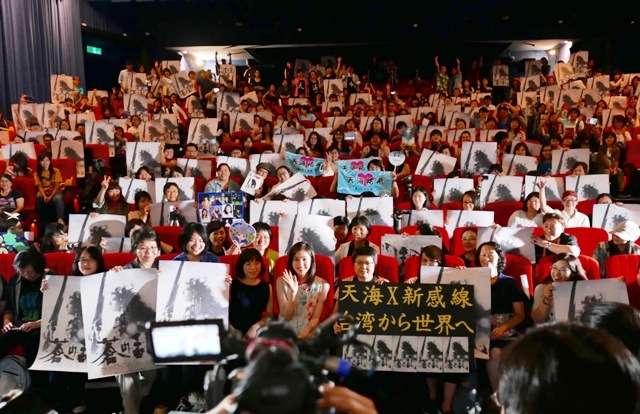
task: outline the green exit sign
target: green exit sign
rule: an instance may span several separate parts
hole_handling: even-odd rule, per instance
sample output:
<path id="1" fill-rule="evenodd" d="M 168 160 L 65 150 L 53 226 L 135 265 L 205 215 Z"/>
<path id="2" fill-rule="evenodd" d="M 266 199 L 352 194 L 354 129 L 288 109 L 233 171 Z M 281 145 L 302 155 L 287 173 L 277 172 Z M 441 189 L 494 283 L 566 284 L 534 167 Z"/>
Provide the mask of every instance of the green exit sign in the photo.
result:
<path id="1" fill-rule="evenodd" d="M 92 46 L 87 45 L 86 48 L 87 53 L 99 55 L 102 55 L 102 49 L 98 47 Z"/>

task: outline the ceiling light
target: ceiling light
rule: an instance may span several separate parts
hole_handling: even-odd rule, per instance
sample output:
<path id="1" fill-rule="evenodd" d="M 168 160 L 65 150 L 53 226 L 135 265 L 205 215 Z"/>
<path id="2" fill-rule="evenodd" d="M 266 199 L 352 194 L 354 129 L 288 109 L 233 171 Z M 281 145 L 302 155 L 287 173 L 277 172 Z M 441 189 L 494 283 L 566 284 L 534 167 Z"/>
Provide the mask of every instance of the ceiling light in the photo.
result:
<path id="1" fill-rule="evenodd" d="M 81 26 L 86 27 L 87 26 L 86 22 L 82 22 L 81 25 Z"/>
<path id="2" fill-rule="evenodd" d="M 183 50 L 182 53 L 186 55 L 187 53 L 188 55 L 188 51 L 187 50 Z"/>
<path id="3" fill-rule="evenodd" d="M 203 62 L 201 59 L 196 59 L 196 65 L 200 66 L 204 63 Z"/>
<path id="4" fill-rule="evenodd" d="M 413 28 L 418 28 L 419 27 L 418 23 L 414 23 L 413 26 Z"/>
<path id="5" fill-rule="evenodd" d="M 126 37 L 128 36 L 127 33 L 123 33 L 123 36 Z"/>
<path id="6" fill-rule="evenodd" d="M 145 32 L 145 35 L 148 36 L 151 34 L 149 32 Z"/>
<path id="7" fill-rule="evenodd" d="M 297 30 L 298 32 L 302 32 L 303 29 L 300 27 L 298 27 Z"/>
<path id="8" fill-rule="evenodd" d="M 556 50 L 552 49 L 548 51 L 548 53 L 550 56 L 554 56 L 556 54 Z"/>

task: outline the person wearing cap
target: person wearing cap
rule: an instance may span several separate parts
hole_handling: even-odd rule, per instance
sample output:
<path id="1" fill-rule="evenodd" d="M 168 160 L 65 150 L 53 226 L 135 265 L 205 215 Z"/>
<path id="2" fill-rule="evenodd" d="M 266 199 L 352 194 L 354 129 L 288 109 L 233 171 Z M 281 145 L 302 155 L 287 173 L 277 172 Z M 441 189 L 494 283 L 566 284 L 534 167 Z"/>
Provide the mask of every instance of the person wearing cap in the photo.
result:
<path id="1" fill-rule="evenodd" d="M 261 176 L 265 179 L 270 175 L 274 175 L 274 169 L 272 165 L 266 162 L 260 162 L 256 167 L 256 173 Z M 247 200 L 256 200 L 263 196 L 269 192 L 269 188 L 267 186 L 264 180 L 262 184 L 259 188 L 256 188 L 253 196 L 248 194 L 247 195 Z"/>
<path id="2" fill-rule="evenodd" d="M 640 236 L 640 227 L 635 223 L 629 220 L 625 220 L 617 225 L 614 229 L 609 232 L 612 236 L 611 241 L 600 242 L 594 251 L 593 256 L 600 264 L 601 279 L 605 277 L 605 263 L 608 258 L 612 256 L 624 254 L 631 254 L 640 255 L 640 246 L 634 243 Z"/>
<path id="3" fill-rule="evenodd" d="M 562 195 L 562 203 L 564 207 L 562 210 L 555 210 L 548 206 L 546 200 L 545 188 L 546 180 L 539 180 L 537 185 L 540 189 L 540 195 L 541 211 L 545 213 L 554 212 L 558 213 L 563 219 L 565 223 L 565 227 L 591 227 L 589 217 L 583 213 L 582 213 L 577 210 L 578 198 L 576 191 L 570 190 L 565 191 Z"/>

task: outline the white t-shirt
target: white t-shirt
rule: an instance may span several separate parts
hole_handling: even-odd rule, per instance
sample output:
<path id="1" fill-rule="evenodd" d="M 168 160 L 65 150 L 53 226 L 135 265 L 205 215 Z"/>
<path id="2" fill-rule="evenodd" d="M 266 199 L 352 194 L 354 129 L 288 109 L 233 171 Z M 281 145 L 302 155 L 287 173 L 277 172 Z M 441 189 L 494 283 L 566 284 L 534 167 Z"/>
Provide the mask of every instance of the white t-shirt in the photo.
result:
<path id="1" fill-rule="evenodd" d="M 529 219 L 526 215 L 526 211 L 518 210 L 513 212 L 508 221 L 508 227 L 542 227 L 542 219 L 543 213 L 538 213 L 533 219 Z"/>

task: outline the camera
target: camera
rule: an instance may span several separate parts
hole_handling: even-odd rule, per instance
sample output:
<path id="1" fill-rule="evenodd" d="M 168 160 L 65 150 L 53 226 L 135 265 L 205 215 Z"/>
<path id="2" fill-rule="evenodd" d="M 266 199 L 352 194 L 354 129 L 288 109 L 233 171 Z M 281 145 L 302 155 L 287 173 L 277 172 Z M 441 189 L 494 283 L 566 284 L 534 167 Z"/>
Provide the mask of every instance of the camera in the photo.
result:
<path id="1" fill-rule="evenodd" d="M 587 121 L 587 123 L 592 125 L 596 125 L 598 120 L 596 119 L 598 118 L 588 118 Z"/>
<path id="2" fill-rule="evenodd" d="M 330 355 L 330 347 L 356 342 L 373 350 L 370 346 L 355 339 L 356 324 L 350 316 L 336 313 L 318 326 L 314 338 L 298 339 L 296 333 L 282 321 L 270 321 L 258 331 L 255 339 L 251 341 L 244 340 L 239 331 L 224 331 L 222 319 L 189 321 L 149 322 L 148 327 L 152 355 L 156 363 L 215 363 L 214 369 L 208 372 L 204 380 L 208 410 L 215 407 L 229 391 L 237 396 L 237 412 L 247 412 L 255 414 L 318 414 L 316 403 L 320 395 L 317 387 L 329 380 L 329 374 L 341 378 L 353 375 L 371 375 L 375 370 L 375 366 L 368 371 L 362 371 L 341 358 Z M 349 320 L 352 327 L 338 338 L 333 332 L 333 324 L 338 320 Z"/>
<path id="3" fill-rule="evenodd" d="M 345 140 L 355 140 L 356 136 L 356 133 L 352 131 L 350 132 L 346 132 L 344 135 Z"/>

